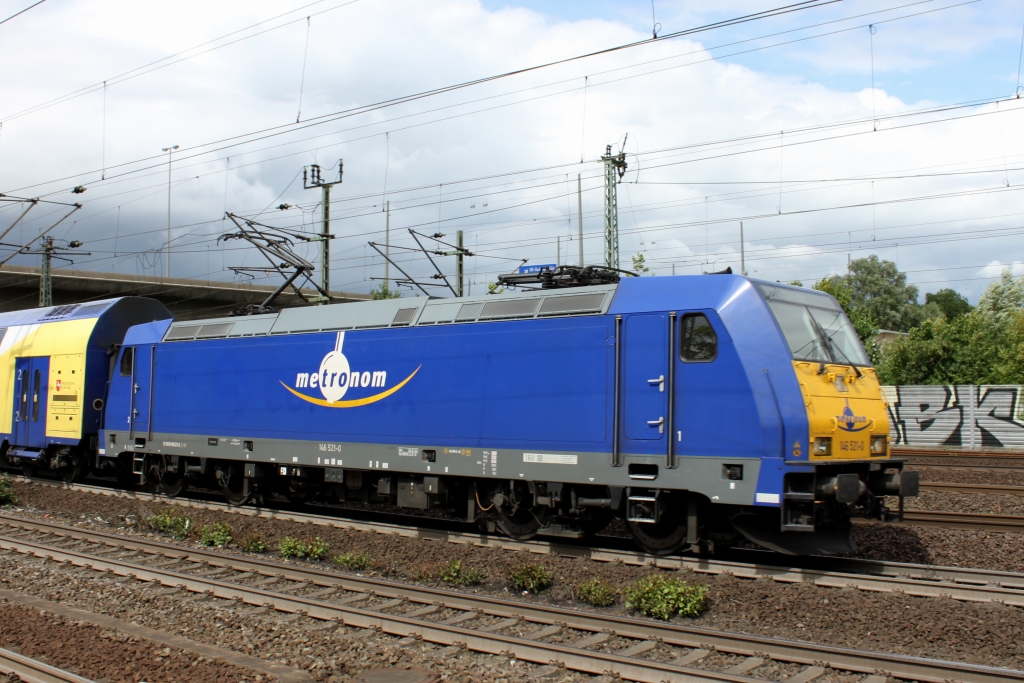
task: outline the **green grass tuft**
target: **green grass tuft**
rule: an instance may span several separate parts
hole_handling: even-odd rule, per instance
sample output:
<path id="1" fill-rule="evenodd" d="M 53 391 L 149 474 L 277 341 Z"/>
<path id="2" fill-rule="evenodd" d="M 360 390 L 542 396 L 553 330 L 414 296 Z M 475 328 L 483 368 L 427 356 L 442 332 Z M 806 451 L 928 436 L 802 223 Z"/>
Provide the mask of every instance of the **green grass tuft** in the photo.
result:
<path id="1" fill-rule="evenodd" d="M 147 519 L 150 527 L 156 530 L 170 535 L 178 540 L 184 540 L 192 533 L 194 526 L 192 520 L 184 515 L 178 508 L 166 508 Z"/>
<path id="2" fill-rule="evenodd" d="M 692 584 L 678 578 L 659 575 L 651 575 L 640 580 L 625 589 L 626 606 L 634 609 L 644 615 L 666 620 L 675 615 L 690 617 L 697 617 L 703 611 L 708 587 L 702 584 Z"/>
<path id="3" fill-rule="evenodd" d="M 358 571 L 367 570 L 371 568 L 373 563 L 372 557 L 365 551 L 351 552 L 338 555 L 333 558 L 333 562 L 348 569 Z"/>
<path id="4" fill-rule="evenodd" d="M 262 537 L 258 535 L 250 535 L 241 540 L 241 546 L 243 551 L 253 553 L 265 553 L 268 549 L 268 545 Z"/>
<path id="5" fill-rule="evenodd" d="M 525 563 L 514 568 L 508 575 L 509 584 L 516 590 L 537 593 L 552 585 L 553 577 L 545 566 L 533 563 Z"/>
<path id="6" fill-rule="evenodd" d="M 233 533 L 231 527 L 224 523 L 214 523 L 199 528 L 200 544 L 208 546 L 227 547 L 233 539 Z"/>
<path id="7" fill-rule="evenodd" d="M 480 570 L 464 565 L 461 560 L 450 560 L 440 570 L 439 577 L 443 582 L 458 586 L 478 585 L 484 580 L 484 574 Z"/>
<path id="8" fill-rule="evenodd" d="M 604 607 L 612 605 L 616 602 L 616 590 L 606 581 L 599 578 L 593 578 L 576 586 L 575 593 L 576 598 L 580 601 L 598 607 Z"/>
<path id="9" fill-rule="evenodd" d="M 4 507 L 13 505 L 18 502 L 18 498 L 12 487 L 12 481 L 8 475 L 4 474 L 0 474 L 0 506 Z"/>

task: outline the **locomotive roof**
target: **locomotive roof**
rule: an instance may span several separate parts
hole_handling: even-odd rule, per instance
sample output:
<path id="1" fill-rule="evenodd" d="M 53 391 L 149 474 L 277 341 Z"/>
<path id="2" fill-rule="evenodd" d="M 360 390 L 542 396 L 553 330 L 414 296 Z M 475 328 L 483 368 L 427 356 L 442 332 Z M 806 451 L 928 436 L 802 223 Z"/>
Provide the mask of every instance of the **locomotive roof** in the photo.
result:
<path id="1" fill-rule="evenodd" d="M 445 299 L 406 298 L 284 309 L 280 313 L 177 322 L 171 325 L 163 336 L 163 341 L 182 341 L 196 339 L 286 334 L 332 330 L 366 329 L 496 321 L 502 320 L 601 314 L 607 312 L 617 285 L 601 285 L 563 290 L 528 291 Z"/>
<path id="2" fill-rule="evenodd" d="M 99 317 L 118 302 L 121 298 L 110 299 L 79 304 L 73 304 L 29 309 L 0 313 L 0 327 L 8 327 L 43 323 L 67 320 Z"/>

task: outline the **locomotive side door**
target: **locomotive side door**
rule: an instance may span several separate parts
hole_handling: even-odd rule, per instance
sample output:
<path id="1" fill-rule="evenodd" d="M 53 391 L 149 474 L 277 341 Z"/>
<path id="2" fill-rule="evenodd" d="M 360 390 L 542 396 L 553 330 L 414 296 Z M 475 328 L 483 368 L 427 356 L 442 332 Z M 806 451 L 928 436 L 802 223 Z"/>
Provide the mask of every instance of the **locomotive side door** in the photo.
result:
<path id="1" fill-rule="evenodd" d="M 49 357 L 16 358 L 15 377 L 15 392 L 12 417 L 13 445 L 40 448 L 46 447 L 46 429 L 49 365 Z"/>
<path id="2" fill-rule="evenodd" d="M 627 317 L 624 321 L 623 339 L 622 400 L 623 433 L 629 444 L 627 448 L 636 452 L 654 455 L 666 454 L 668 413 L 668 316 L 664 314 L 639 314 Z"/>
<path id="3" fill-rule="evenodd" d="M 135 347 L 133 360 L 134 366 L 132 392 L 132 433 L 135 438 L 148 438 L 151 428 L 152 397 L 153 387 L 153 366 L 155 362 L 155 344 L 144 344 Z"/>

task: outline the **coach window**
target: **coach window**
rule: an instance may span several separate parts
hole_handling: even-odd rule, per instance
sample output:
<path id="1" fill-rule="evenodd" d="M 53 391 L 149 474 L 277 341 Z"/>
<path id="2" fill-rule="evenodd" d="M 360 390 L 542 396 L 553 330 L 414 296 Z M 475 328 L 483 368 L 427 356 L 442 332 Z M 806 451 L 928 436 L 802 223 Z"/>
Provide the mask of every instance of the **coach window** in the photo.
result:
<path id="1" fill-rule="evenodd" d="M 133 363 L 134 347 L 126 347 L 122 355 L 120 367 L 120 375 L 126 377 L 131 376 Z"/>
<path id="2" fill-rule="evenodd" d="M 711 362 L 717 357 L 717 335 L 705 315 L 701 314 L 691 314 L 683 317 L 681 322 L 680 351 L 682 360 L 686 362 Z"/>
<path id="3" fill-rule="evenodd" d="M 34 374 L 32 406 L 32 421 L 38 421 L 39 413 L 39 403 L 41 383 L 41 374 L 39 370 L 35 370 Z"/>

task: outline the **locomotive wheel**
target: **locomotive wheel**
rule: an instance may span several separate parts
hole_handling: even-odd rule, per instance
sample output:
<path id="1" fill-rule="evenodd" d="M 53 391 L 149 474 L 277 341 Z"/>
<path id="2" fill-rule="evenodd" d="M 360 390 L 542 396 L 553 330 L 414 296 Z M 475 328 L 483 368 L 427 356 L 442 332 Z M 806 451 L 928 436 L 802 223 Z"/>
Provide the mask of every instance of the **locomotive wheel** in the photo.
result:
<path id="1" fill-rule="evenodd" d="M 244 493 L 244 474 L 242 465 L 237 463 L 223 463 L 216 466 L 215 476 L 222 493 L 230 505 L 241 506 L 249 502 L 250 496 Z"/>
<path id="2" fill-rule="evenodd" d="M 168 462 L 165 456 L 158 455 L 156 456 L 148 456 L 146 460 L 146 478 L 152 488 L 157 492 L 170 497 L 176 497 L 182 494 L 187 488 L 187 478 L 183 470 L 183 464 L 180 460 L 177 468 L 168 467 Z"/>
<path id="3" fill-rule="evenodd" d="M 515 540 L 529 540 L 535 537 L 539 529 L 546 525 L 549 511 L 547 507 L 530 508 L 522 506 L 514 511 L 506 507 L 496 509 L 497 525 L 504 534 Z"/>
<path id="4" fill-rule="evenodd" d="M 652 555 L 663 556 L 675 553 L 687 543 L 688 539 L 687 520 L 683 500 L 679 498 L 673 498 L 663 511 L 660 520 L 655 523 L 628 522 L 629 531 L 635 543 L 646 552 Z"/>
<path id="5" fill-rule="evenodd" d="M 71 458 L 71 463 L 60 468 L 59 473 L 63 482 L 67 484 L 71 484 L 81 480 L 84 474 L 84 466 L 82 457 L 76 455 Z"/>

